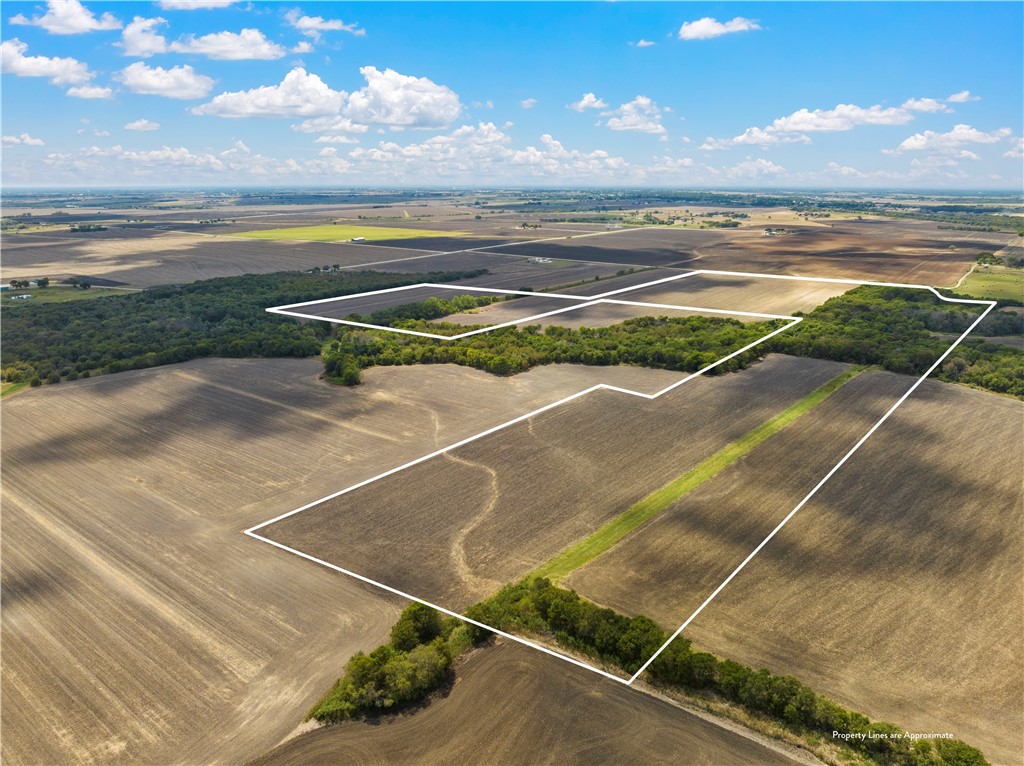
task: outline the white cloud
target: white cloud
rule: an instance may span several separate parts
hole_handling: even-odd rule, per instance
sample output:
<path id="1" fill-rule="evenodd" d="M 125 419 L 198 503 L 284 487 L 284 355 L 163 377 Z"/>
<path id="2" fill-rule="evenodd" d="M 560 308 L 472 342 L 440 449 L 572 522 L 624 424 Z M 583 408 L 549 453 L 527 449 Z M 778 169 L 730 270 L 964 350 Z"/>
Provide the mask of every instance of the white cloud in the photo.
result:
<path id="1" fill-rule="evenodd" d="M 639 95 L 632 100 L 622 105 L 614 111 L 603 113 L 608 118 L 604 125 L 611 129 L 618 131 L 633 131 L 659 135 L 667 133 L 661 122 L 661 111 L 654 101 L 645 96 Z"/>
<path id="2" fill-rule="evenodd" d="M 527 98 L 520 101 L 521 108 L 526 109 L 532 109 L 538 102 L 537 98 Z"/>
<path id="3" fill-rule="evenodd" d="M 854 177 L 861 178 L 866 176 L 866 174 L 850 166 L 845 166 L 833 161 L 826 166 L 824 173 L 828 175 L 836 175 L 846 177 Z"/>
<path id="4" fill-rule="evenodd" d="M 287 54 L 287 50 L 282 46 L 268 40 L 260 30 L 252 28 L 244 28 L 239 34 L 226 31 L 197 37 L 190 35 L 170 44 L 170 50 L 180 53 L 192 53 L 218 60 L 271 60 L 281 58 Z"/>
<path id="5" fill-rule="evenodd" d="M 36 138 L 27 133 L 23 133 L 18 136 L 8 135 L 2 136 L 2 142 L 4 146 L 16 145 L 39 146 L 46 145 L 42 139 Z"/>
<path id="6" fill-rule="evenodd" d="M 772 133 L 757 127 L 747 128 L 744 133 L 730 139 L 717 139 L 708 137 L 700 148 L 706 151 L 724 150 L 739 145 L 751 145 L 763 147 L 768 147 L 791 143 L 811 144 L 811 140 L 808 136 L 801 134 Z"/>
<path id="7" fill-rule="evenodd" d="M 320 39 L 322 33 L 326 31 L 344 31 L 357 36 L 365 36 L 365 30 L 358 27 L 356 23 L 347 24 L 340 20 L 326 20 L 318 15 L 313 17 L 302 15 L 298 9 L 294 9 L 284 14 L 287 22 L 304 35 L 316 40 Z"/>
<path id="8" fill-rule="evenodd" d="M 678 39 L 683 40 L 701 40 L 714 38 L 728 34 L 761 29 L 757 21 L 741 17 L 737 17 L 729 21 L 719 22 L 711 17 L 705 17 L 696 21 L 683 23 L 678 33 Z"/>
<path id="9" fill-rule="evenodd" d="M 931 98 L 924 98 L 920 99 L 909 99 L 902 104 L 901 108 L 912 111 L 925 112 L 950 112 L 954 111 L 938 100 Z"/>
<path id="10" fill-rule="evenodd" d="M 8 21 L 13 25 L 39 26 L 51 34 L 66 35 L 79 34 L 95 31 L 121 29 L 122 23 L 110 13 L 104 13 L 99 19 L 77 0 L 47 0 L 47 13 L 30 19 L 19 13 Z"/>
<path id="11" fill-rule="evenodd" d="M 89 85 L 71 87 L 67 90 L 66 95 L 77 98 L 98 100 L 111 98 L 113 92 L 110 87 Z"/>
<path id="12" fill-rule="evenodd" d="M 368 126 L 355 123 L 349 119 L 331 115 L 304 120 L 301 124 L 291 126 L 292 130 L 308 133 L 364 133 L 368 131 Z"/>
<path id="13" fill-rule="evenodd" d="M 913 115 L 908 109 L 875 105 L 865 108 L 851 104 L 838 104 L 835 108 L 827 110 L 815 110 L 801 109 L 787 116 L 776 119 L 765 131 L 772 132 L 833 132 L 850 130 L 859 125 L 898 125 L 913 121 Z"/>
<path id="14" fill-rule="evenodd" d="M 980 97 L 972 95 L 969 90 L 963 90 L 947 97 L 945 101 L 956 103 L 962 103 L 980 100 Z"/>
<path id="15" fill-rule="evenodd" d="M 644 39 L 641 39 L 634 44 L 638 48 L 644 48 L 654 46 L 657 44 L 655 42 Z"/>
<path id="16" fill-rule="evenodd" d="M 741 162 L 734 166 L 725 169 L 726 175 L 733 178 L 751 178 L 776 175 L 785 172 L 785 168 L 766 159 L 761 158 L 754 160 L 748 160 Z"/>
<path id="17" fill-rule="evenodd" d="M 123 126 L 123 130 L 138 131 L 154 131 L 160 128 L 160 124 L 144 118 L 139 119 L 128 123 Z"/>
<path id="18" fill-rule="evenodd" d="M 198 115 L 210 115 L 231 118 L 270 117 L 310 117 L 336 114 L 341 108 L 347 94 L 343 91 L 334 91 L 316 75 L 308 73 L 302 68 L 298 67 L 291 70 L 279 85 L 263 86 L 246 91 L 226 92 L 215 97 L 208 103 L 192 108 L 191 113 Z"/>
<path id="19" fill-rule="evenodd" d="M 380 71 L 374 66 L 364 66 L 359 70 L 367 82 L 366 86 L 350 94 L 344 115 L 358 124 L 383 125 L 420 128 L 443 127 L 449 125 L 460 116 L 463 108 L 457 95 L 450 88 L 435 83 L 428 78 L 403 75 L 391 69 Z"/>
<path id="20" fill-rule="evenodd" d="M 347 144 L 351 145 L 360 143 L 357 139 L 344 135 L 322 135 L 317 138 L 315 142 L 319 144 L 323 143 L 334 144 Z"/>
<path id="21" fill-rule="evenodd" d="M 585 109 L 600 109 L 607 108 L 608 104 L 591 92 L 587 92 L 578 101 L 568 105 L 569 108 L 582 113 Z"/>
<path id="22" fill-rule="evenodd" d="M 119 72 L 114 76 L 134 93 L 156 95 L 177 99 L 193 99 L 205 97 L 213 87 L 214 80 L 207 76 L 199 74 L 189 65 L 177 66 L 167 69 L 160 67 L 148 67 L 144 62 L 135 62 Z"/>
<path id="23" fill-rule="evenodd" d="M 110 132 L 105 130 L 94 130 L 94 135 L 97 137 L 110 137 Z"/>
<path id="24" fill-rule="evenodd" d="M 298 43 L 289 51 L 294 54 L 303 54 L 312 52 L 314 49 L 313 45 L 308 41 L 304 40 Z"/>
<path id="25" fill-rule="evenodd" d="M 885 153 L 896 154 L 906 151 L 923 151 L 933 153 L 956 153 L 964 144 L 990 144 L 999 142 L 1011 137 L 1011 130 L 1005 127 L 988 133 L 980 131 L 967 124 L 957 124 L 949 131 L 945 133 L 939 133 L 928 130 L 913 135 L 904 140 L 897 149 Z"/>
<path id="26" fill-rule="evenodd" d="M 978 161 L 982 158 L 976 153 L 972 151 L 964 149 L 959 151 L 956 155 L 956 159 L 966 159 Z"/>
<path id="27" fill-rule="evenodd" d="M 1002 156 L 1013 159 L 1019 159 L 1024 158 L 1024 138 L 1017 137 L 1019 138 L 1012 138 L 1013 145 L 1011 149 L 1004 153 Z"/>
<path id="28" fill-rule="evenodd" d="M 158 4 L 161 8 L 169 10 L 185 10 L 216 9 L 228 7 L 234 4 L 237 0 L 159 0 Z"/>
<path id="29" fill-rule="evenodd" d="M 143 58 L 168 51 L 166 39 L 155 31 L 156 27 L 167 23 L 162 17 L 146 18 L 135 16 L 122 33 L 121 45 L 124 55 Z"/>
<path id="30" fill-rule="evenodd" d="M 29 46 L 16 38 L 0 43 L 0 68 L 3 72 L 25 77 L 48 77 L 53 85 L 81 84 L 93 79 L 94 74 L 88 71 L 88 65 L 73 58 L 51 58 L 43 56 L 24 56 Z"/>

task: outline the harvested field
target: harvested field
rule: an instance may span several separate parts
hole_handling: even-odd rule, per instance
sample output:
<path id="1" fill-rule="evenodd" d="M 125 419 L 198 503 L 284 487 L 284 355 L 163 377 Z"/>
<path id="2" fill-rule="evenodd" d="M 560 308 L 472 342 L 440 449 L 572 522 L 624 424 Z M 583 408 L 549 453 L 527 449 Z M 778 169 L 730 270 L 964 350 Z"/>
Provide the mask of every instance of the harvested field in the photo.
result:
<path id="1" fill-rule="evenodd" d="M 405 228 L 364 225 L 329 225 L 263 229 L 237 233 L 236 236 L 258 239 L 311 241 L 322 242 L 340 242 L 356 237 L 364 237 L 369 243 L 415 239 L 423 239 L 433 241 L 435 237 L 444 235 L 445 232 L 419 228 Z M 447 237 L 460 236 L 457 232 L 450 232 Z"/>
<path id="2" fill-rule="evenodd" d="M 460 668 L 457 682 L 446 698 L 436 699 L 425 709 L 377 725 L 359 722 L 339 724 L 299 736 L 256 760 L 251 766 L 310 766 L 327 763 L 366 764 L 497 764 L 579 763 L 616 765 L 629 763 L 731 766 L 808 763 L 807 756 L 717 725 L 662 700 L 600 677 L 511 642 L 474 652 Z"/>
<path id="3" fill-rule="evenodd" d="M 239 763 L 278 743 L 329 685 L 352 652 L 381 644 L 403 604 L 357 582 L 247 538 L 241 529 L 419 455 L 433 439 L 456 440 L 589 385 L 606 372 L 584 368 L 538 369 L 509 380 L 454 366 L 372 369 L 359 389 L 337 389 L 316 380 L 322 366 L 315 360 L 206 360 L 32 389 L 4 402 L 2 584 L 2 759 L 4 763 Z M 659 377 L 657 370 L 624 369 L 636 384 Z"/>
<path id="4" fill-rule="evenodd" d="M 619 514 L 635 502 L 835 376 L 845 365 L 815 360 L 773 356 L 744 372 L 714 378 L 700 377 L 652 402 L 615 392 L 598 391 L 260 529 L 262 536 L 452 609 L 462 609 L 531 570 Z M 452 442 L 437 438 L 436 448 Z"/>
<path id="5" fill-rule="evenodd" d="M 685 305 L 716 309 L 787 315 L 800 311 L 809 312 L 832 297 L 842 294 L 855 286 L 823 282 L 786 280 L 710 274 L 699 274 L 679 280 L 632 291 L 615 296 L 624 300 Z"/>
<path id="6" fill-rule="evenodd" d="M 511 246 L 507 252 L 532 256 L 586 260 L 627 265 L 642 265 L 862 279 L 941 285 L 952 285 L 965 272 L 979 252 L 997 250 L 1013 238 L 1008 234 L 940 230 L 932 223 L 893 221 L 838 221 L 828 226 L 802 226 L 781 237 L 763 237 L 760 230 L 747 229 L 706 231 L 668 228 L 623 231 L 613 236 L 572 239 Z"/>
<path id="7" fill-rule="evenodd" d="M 701 647 L 746 664 L 792 675 L 849 707 L 919 732 L 946 731 L 978 747 L 995 763 L 1023 763 L 1020 734 L 1024 729 L 1024 589 L 1019 575 L 1024 568 L 1021 486 L 1024 415 L 1019 402 L 957 386 L 927 381 L 695 620 L 684 634 Z M 724 577 L 701 576 L 715 559 L 725 573 L 740 562 L 773 524 L 792 509 L 853 442 L 859 429 L 912 383 L 911 378 L 871 372 L 862 374 L 818 408 L 701 487 L 610 552 L 575 573 L 566 582 L 590 599 L 632 613 L 645 613 L 666 626 L 678 626 Z M 757 524 L 757 534 L 746 533 L 734 518 Z"/>

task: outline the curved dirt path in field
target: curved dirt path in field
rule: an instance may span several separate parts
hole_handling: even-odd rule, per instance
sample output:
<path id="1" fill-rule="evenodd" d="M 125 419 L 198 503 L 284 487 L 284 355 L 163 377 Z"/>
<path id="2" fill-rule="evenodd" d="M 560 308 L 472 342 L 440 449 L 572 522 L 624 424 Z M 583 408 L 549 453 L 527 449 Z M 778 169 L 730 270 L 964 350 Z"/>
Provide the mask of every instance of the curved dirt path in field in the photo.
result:
<path id="1" fill-rule="evenodd" d="M 452 543 L 450 554 L 458 579 L 475 589 L 484 589 L 488 592 L 493 592 L 502 586 L 499 581 L 478 576 L 469 564 L 466 556 L 465 545 L 466 538 L 475 529 L 492 513 L 499 499 L 499 492 L 496 470 L 486 465 L 458 457 L 449 452 L 444 454 L 445 458 L 465 466 L 485 471 L 490 477 L 491 491 L 489 499 L 484 509 L 467 524 L 458 531 Z M 434 427 L 434 438 L 435 446 L 440 446 L 440 423 L 436 413 L 432 411 L 431 416 Z"/>

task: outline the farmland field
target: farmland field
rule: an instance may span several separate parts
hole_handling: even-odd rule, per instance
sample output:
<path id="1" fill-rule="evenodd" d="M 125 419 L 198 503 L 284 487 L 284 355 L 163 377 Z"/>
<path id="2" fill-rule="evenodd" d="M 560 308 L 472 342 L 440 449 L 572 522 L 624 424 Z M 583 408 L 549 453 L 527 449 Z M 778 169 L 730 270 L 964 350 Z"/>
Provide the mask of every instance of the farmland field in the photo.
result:
<path id="1" fill-rule="evenodd" d="M 982 299 L 999 300 L 1024 301 L 1024 269 L 1014 269 L 1003 267 L 996 266 L 986 269 L 976 267 L 962 282 L 958 292 Z"/>
<path id="2" fill-rule="evenodd" d="M 253 762 L 252 766 L 312 766 L 325 763 L 368 764 L 444 764 L 495 763 L 508 764 L 577 763 L 617 765 L 627 763 L 732 766 L 815 763 L 804 754 L 774 743 L 765 743 L 708 722 L 665 701 L 625 687 L 511 642 L 473 653 L 459 670 L 459 679 L 446 698 L 435 700 L 425 709 L 381 725 L 363 722 L 344 723 L 299 736 Z"/>
<path id="3" fill-rule="evenodd" d="M 367 242 L 382 241 L 394 241 L 406 239 L 429 239 L 435 237 L 458 237 L 462 233 L 430 230 L 426 229 L 371 226 L 343 225 L 322 225 L 285 228 L 262 229 L 254 231 L 234 233 L 232 236 L 260 239 L 332 242 L 350 240 L 355 237 L 364 237 Z"/>
<path id="4" fill-rule="evenodd" d="M 749 665 L 795 675 L 814 689 L 873 717 L 893 720 L 913 731 L 946 731 L 981 748 L 995 763 L 1024 763 L 1019 734 L 1023 729 L 1024 592 L 1019 574 L 1024 566 L 1020 485 L 1024 418 L 1019 401 L 930 381 L 924 384 L 684 632 L 696 645 Z M 566 581 L 587 597 L 628 613 L 645 613 L 667 627 L 679 625 L 782 516 L 786 514 L 912 379 L 870 371 L 848 384 L 823 405 L 762 445 Z M 749 533 L 737 519 L 758 519 L 758 528 Z M 716 561 L 721 568 L 716 578 L 701 575 Z"/>
<path id="5" fill-rule="evenodd" d="M 599 371 L 584 368 L 538 369 L 509 380 L 450 366 L 371 370 L 360 389 L 337 389 L 317 380 L 322 365 L 314 360 L 201 360 L 154 370 L 137 371 L 25 391 L 4 402 L 3 564 L 3 762 L 8 763 L 242 762 L 275 745 L 299 720 L 355 650 L 373 648 L 386 637 L 401 605 L 378 591 L 244 537 L 241 529 L 416 456 L 435 438 L 451 441 L 590 385 Z M 623 369 L 619 381 L 639 384 L 659 371 Z"/>
<path id="6" fill-rule="evenodd" d="M 451 609 L 463 608 L 526 573 L 668 481 L 838 374 L 845 365 L 824 361 L 773 356 L 742 372 L 714 378 L 702 376 L 652 402 L 616 392 L 598 391 L 260 529 L 263 536 Z M 728 417 L 709 417 L 707 413 L 729 413 Z M 434 439 L 436 448 L 452 443 Z"/>

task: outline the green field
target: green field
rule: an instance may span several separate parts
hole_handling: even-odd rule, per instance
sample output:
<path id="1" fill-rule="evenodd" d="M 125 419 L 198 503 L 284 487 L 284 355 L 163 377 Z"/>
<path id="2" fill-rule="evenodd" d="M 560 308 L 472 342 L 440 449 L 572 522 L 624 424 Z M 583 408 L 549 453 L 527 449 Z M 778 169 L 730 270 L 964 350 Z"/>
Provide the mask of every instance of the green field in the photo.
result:
<path id="1" fill-rule="evenodd" d="M 66 286 L 52 286 L 44 288 L 15 289 L 3 293 L 0 301 L 5 309 L 11 309 L 15 307 L 93 299 L 118 295 L 125 295 L 132 291 L 107 289 L 94 287 L 86 290 L 78 289 Z M 33 297 L 28 300 L 14 300 L 13 295 L 29 294 Z"/>
<path id="2" fill-rule="evenodd" d="M 977 298 L 996 300 L 1024 300 L 1024 270 L 995 266 L 986 269 L 976 268 L 963 281 L 958 291 Z"/>
<path id="3" fill-rule="evenodd" d="M 369 226 L 331 225 L 321 225 L 252 231 L 233 234 L 233 236 L 261 239 L 318 241 L 319 242 L 348 241 L 356 237 L 363 237 L 369 242 L 378 241 L 438 237 L 454 237 L 463 236 L 465 232 L 454 232 L 408 228 L 397 228 Z"/>

